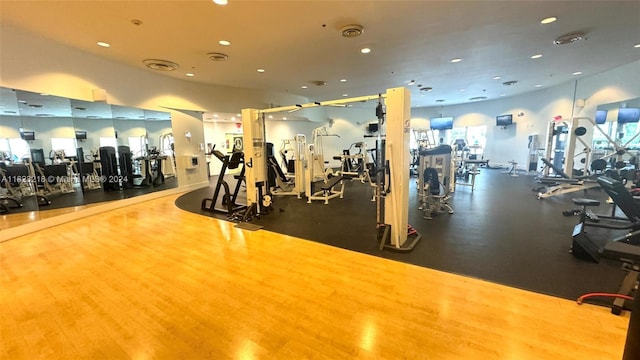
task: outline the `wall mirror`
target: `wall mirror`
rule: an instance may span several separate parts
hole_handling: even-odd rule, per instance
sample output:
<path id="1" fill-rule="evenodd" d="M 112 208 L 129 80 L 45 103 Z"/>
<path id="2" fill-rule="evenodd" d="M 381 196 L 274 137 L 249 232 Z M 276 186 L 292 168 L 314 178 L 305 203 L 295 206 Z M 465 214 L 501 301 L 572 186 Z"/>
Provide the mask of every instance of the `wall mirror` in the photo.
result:
<path id="1" fill-rule="evenodd" d="M 89 204 L 128 198 L 148 193 L 178 187 L 171 119 L 170 113 L 66 98 L 20 90 L 0 88 L 0 209 L 3 215 L 2 228 L 20 225 L 38 218 L 37 213 L 53 210 L 59 212 Z"/>

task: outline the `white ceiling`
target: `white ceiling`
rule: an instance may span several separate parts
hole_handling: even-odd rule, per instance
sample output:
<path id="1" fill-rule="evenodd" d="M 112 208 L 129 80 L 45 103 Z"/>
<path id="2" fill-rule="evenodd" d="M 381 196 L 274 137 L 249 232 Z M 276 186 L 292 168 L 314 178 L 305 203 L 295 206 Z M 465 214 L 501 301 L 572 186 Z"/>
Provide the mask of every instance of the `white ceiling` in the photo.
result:
<path id="1" fill-rule="evenodd" d="M 223 7 L 209 0 L 169 1 L 140 0 L 136 1 L 4 1 L 0 2 L 0 23 L 25 28 L 42 36 L 130 66 L 146 69 L 143 59 L 163 59 L 179 64 L 179 69 L 164 75 L 195 82 L 293 93 L 317 101 L 376 94 L 392 87 L 408 86 L 412 93 L 412 106 L 417 107 L 465 103 L 478 96 L 492 99 L 535 91 L 607 70 L 640 59 L 640 49 L 633 46 L 640 43 L 640 1 L 332 1 L 266 1 L 231 0 Z M 572 44 L 556 45 L 552 42 L 559 36 L 576 32 L 586 32 L 586 39 Z M 342 38 L 339 29 L 348 24 L 361 24 L 365 29 L 361 37 Z M 215 62 L 208 59 L 209 52 L 221 52 L 230 56 L 226 62 Z M 558 21 L 547 25 L 540 24 L 540 19 L 556 16 Z M 365 46 L 372 48 L 371 54 L 361 54 L 359 50 Z M 97 47 L 98 40 L 110 43 L 110 48 Z M 218 45 L 219 40 L 230 40 L 231 46 Z M 327 81 L 325 86 L 312 85 L 311 81 Z M 514 86 L 504 86 L 503 81 L 518 81 Z M 418 86 L 434 88 L 429 92 L 419 91 Z M 450 63 L 451 58 L 463 58 L 460 63 Z M 540 59 L 530 59 L 534 54 L 543 54 Z M 195 77 L 185 77 L 186 72 L 193 72 Z M 407 85 L 408 80 L 416 80 L 415 85 Z M 572 75 L 579 70 L 583 75 Z"/>

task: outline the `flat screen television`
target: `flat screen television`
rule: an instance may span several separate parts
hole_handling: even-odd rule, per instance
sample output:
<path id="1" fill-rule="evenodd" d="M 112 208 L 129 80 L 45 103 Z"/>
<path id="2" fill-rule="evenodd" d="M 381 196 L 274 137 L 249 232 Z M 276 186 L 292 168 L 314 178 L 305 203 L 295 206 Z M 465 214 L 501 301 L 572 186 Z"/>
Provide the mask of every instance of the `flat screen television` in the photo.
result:
<path id="1" fill-rule="evenodd" d="M 618 111 L 618 123 L 625 123 L 638 122 L 640 119 L 640 108 L 619 108 Z"/>
<path id="2" fill-rule="evenodd" d="M 606 123 L 607 113 L 608 113 L 607 110 L 598 110 L 596 111 L 595 120 L 596 124 L 604 124 Z"/>
<path id="3" fill-rule="evenodd" d="M 33 131 L 22 131 L 21 134 L 21 138 L 26 141 L 31 141 L 35 140 L 35 132 Z"/>
<path id="4" fill-rule="evenodd" d="M 496 117 L 496 125 L 504 127 L 513 124 L 513 121 L 512 114 L 509 114 L 505 115 L 501 115 Z"/>
<path id="5" fill-rule="evenodd" d="M 430 128 L 433 130 L 448 130 L 453 128 L 453 117 L 442 117 L 438 118 L 431 118 L 430 121 Z"/>
<path id="6" fill-rule="evenodd" d="M 86 140 L 87 138 L 87 131 L 83 131 L 77 130 L 75 132 L 75 136 L 77 140 Z"/>

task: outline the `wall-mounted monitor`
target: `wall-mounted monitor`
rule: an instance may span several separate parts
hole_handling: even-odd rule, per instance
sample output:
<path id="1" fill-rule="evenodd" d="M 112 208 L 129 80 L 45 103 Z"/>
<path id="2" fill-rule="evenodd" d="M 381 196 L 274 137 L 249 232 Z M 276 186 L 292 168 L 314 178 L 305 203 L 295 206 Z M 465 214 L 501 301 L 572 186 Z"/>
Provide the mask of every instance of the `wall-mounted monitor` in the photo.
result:
<path id="1" fill-rule="evenodd" d="M 496 125 L 498 126 L 505 127 L 513 124 L 513 119 L 512 114 L 508 114 L 506 115 L 501 115 L 496 117 Z"/>
<path id="2" fill-rule="evenodd" d="M 606 110 L 598 110 L 596 111 L 595 120 L 596 124 L 605 124 L 606 122 L 607 115 L 608 111 Z"/>
<path id="3" fill-rule="evenodd" d="M 370 133 L 374 133 L 378 132 L 379 128 L 378 123 L 369 123 L 367 126 L 367 132 Z"/>
<path id="4" fill-rule="evenodd" d="M 86 140 L 87 138 L 87 131 L 76 130 L 75 132 L 75 136 L 77 140 Z"/>
<path id="5" fill-rule="evenodd" d="M 21 131 L 20 134 L 21 134 L 21 138 L 26 141 L 31 141 L 35 140 L 35 132 L 33 131 Z"/>
<path id="6" fill-rule="evenodd" d="M 453 117 L 442 117 L 438 118 L 431 118 L 430 121 L 430 128 L 433 130 L 448 130 L 453 128 Z"/>
<path id="7" fill-rule="evenodd" d="M 625 123 L 638 122 L 640 119 L 640 108 L 619 108 L 618 111 L 618 123 Z"/>

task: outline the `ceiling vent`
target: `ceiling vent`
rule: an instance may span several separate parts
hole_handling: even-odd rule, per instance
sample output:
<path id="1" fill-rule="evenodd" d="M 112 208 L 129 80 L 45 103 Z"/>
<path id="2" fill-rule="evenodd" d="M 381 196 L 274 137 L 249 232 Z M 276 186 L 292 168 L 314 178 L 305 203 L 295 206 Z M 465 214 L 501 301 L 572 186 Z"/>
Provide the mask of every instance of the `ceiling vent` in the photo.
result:
<path id="1" fill-rule="evenodd" d="M 147 67 L 153 70 L 162 71 L 173 71 L 177 69 L 178 69 L 179 65 L 173 62 L 164 60 L 154 59 L 145 59 L 147 60 L 143 60 L 143 62 L 146 66 Z"/>
<path id="2" fill-rule="evenodd" d="M 424 87 L 420 88 L 420 91 L 425 92 L 429 92 L 433 90 L 433 88 L 431 87 Z"/>
<path id="3" fill-rule="evenodd" d="M 514 85 L 519 81 L 513 80 L 509 81 L 503 82 L 503 85 L 506 86 L 510 86 Z"/>
<path id="4" fill-rule="evenodd" d="M 559 37 L 554 40 L 554 44 L 559 45 L 569 44 L 572 43 L 585 39 L 585 35 L 584 33 L 576 32 L 577 33 L 572 33 L 563 35 Z"/>
<path id="5" fill-rule="evenodd" d="M 364 28 L 362 25 L 356 24 L 352 24 L 344 26 L 340 29 L 341 35 L 346 38 L 352 38 L 360 36 L 364 32 Z"/>
<path id="6" fill-rule="evenodd" d="M 322 86 L 326 85 L 326 81 L 317 80 L 315 81 L 311 81 L 310 83 L 316 86 Z"/>
<path id="7" fill-rule="evenodd" d="M 214 52 L 213 53 L 209 53 L 207 54 L 208 58 L 212 61 L 220 62 L 225 61 L 228 59 L 228 55 L 222 53 L 218 53 Z"/>
<path id="8" fill-rule="evenodd" d="M 471 101 L 485 100 L 488 98 L 485 96 L 476 96 L 478 97 L 472 97 L 468 99 Z"/>

